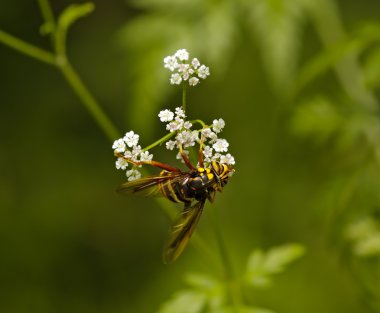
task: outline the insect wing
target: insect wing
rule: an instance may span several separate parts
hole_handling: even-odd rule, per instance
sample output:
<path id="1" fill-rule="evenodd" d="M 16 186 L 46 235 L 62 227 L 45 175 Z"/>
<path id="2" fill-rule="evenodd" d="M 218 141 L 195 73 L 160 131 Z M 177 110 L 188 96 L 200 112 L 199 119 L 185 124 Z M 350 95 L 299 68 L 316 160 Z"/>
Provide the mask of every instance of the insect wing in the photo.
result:
<path id="1" fill-rule="evenodd" d="M 153 196 L 161 194 L 159 188 L 159 183 L 163 182 L 169 178 L 158 176 L 149 176 L 143 178 L 124 183 L 117 188 L 117 192 L 124 195 L 137 194 L 144 196 Z"/>
<path id="2" fill-rule="evenodd" d="M 172 226 L 170 234 L 164 249 L 163 258 L 165 263 L 171 263 L 176 260 L 183 251 L 187 244 L 198 222 L 202 212 L 206 199 L 197 202 L 194 206 L 186 205 L 183 211 L 179 216 Z"/>
<path id="3" fill-rule="evenodd" d="M 137 194 L 143 196 L 162 196 L 162 194 L 159 186 L 162 186 L 166 184 L 171 183 L 178 180 L 182 180 L 189 175 L 187 173 L 179 172 L 166 172 L 166 175 L 149 176 L 134 180 L 123 184 L 117 188 L 117 192 L 126 195 Z"/>

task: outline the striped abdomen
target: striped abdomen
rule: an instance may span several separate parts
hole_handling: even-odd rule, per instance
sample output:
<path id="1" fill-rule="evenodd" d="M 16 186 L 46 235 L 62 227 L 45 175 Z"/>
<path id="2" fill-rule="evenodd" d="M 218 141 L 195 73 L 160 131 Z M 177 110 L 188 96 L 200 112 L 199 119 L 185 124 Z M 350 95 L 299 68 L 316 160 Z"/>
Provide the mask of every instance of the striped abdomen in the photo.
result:
<path id="1" fill-rule="evenodd" d="M 190 172 L 188 176 L 184 178 L 179 180 L 174 178 L 164 182 L 158 184 L 161 192 L 165 197 L 174 202 L 180 202 L 189 203 L 193 200 L 199 200 L 202 198 L 206 198 L 210 191 L 215 191 L 218 185 L 218 181 L 210 168 L 198 168 L 194 171 Z M 162 176 L 170 176 L 171 172 L 163 171 L 161 173 Z"/>
<path id="2" fill-rule="evenodd" d="M 190 203 L 193 199 L 189 193 L 188 185 L 187 184 L 189 179 L 191 179 L 190 175 L 181 179 L 172 178 L 159 183 L 159 187 L 160 191 L 165 197 L 174 202 Z M 171 176 L 171 172 L 163 171 L 159 174 L 162 176 Z"/>

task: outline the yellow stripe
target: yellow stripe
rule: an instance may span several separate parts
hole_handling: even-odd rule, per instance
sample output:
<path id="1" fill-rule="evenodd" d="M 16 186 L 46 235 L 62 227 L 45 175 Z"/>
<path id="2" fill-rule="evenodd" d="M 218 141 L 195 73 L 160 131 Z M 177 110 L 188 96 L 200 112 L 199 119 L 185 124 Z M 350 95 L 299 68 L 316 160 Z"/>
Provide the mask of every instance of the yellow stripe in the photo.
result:
<path id="1" fill-rule="evenodd" d="M 221 176 L 225 176 L 229 170 L 227 165 L 223 164 L 222 163 L 223 170 Z"/>
<path id="2" fill-rule="evenodd" d="M 181 202 L 178 198 L 174 190 L 170 181 L 169 181 L 167 185 L 170 192 L 171 197 L 172 197 L 175 202 Z"/>

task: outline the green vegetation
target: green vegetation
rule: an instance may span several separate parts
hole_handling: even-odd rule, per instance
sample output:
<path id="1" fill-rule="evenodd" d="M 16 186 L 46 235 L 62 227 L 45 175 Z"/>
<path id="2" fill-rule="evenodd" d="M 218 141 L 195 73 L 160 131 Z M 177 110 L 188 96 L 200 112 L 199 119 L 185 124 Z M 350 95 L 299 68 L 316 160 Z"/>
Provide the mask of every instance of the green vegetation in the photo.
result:
<path id="1" fill-rule="evenodd" d="M 175 0 L 97 1 L 93 3 L 51 2 L 40 0 L 33 3 L 1 2 L 0 7 L 0 58 L 2 73 L 0 164 L 1 312 L 118 312 L 201 313 L 380 312 L 380 122 L 379 118 L 380 54 L 380 5 L 374 1 L 252 0 Z M 228 126 L 223 134 L 228 138 L 236 161 L 236 173 L 214 204 L 207 206 L 190 246 L 175 264 L 162 265 L 161 250 L 170 222 L 166 217 L 181 209 L 162 199 L 123 198 L 114 193 L 115 187 L 127 179 L 114 170 L 111 145 L 125 130 L 134 129 L 145 138 L 142 146 L 149 148 L 164 136 L 156 115 L 163 108 L 174 108 L 181 105 L 181 89 L 170 86 L 161 59 L 179 48 L 186 48 L 210 66 L 211 77 L 186 95 L 189 119 L 209 121 L 222 115 Z M 177 162 L 170 151 L 157 151 L 159 159 L 170 164 Z"/>

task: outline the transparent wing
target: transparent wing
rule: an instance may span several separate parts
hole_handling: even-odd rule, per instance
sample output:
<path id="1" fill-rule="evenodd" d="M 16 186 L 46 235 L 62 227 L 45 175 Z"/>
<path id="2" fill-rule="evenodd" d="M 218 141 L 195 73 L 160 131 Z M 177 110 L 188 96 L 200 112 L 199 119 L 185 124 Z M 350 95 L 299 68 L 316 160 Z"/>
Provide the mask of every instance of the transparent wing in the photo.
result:
<path id="1" fill-rule="evenodd" d="M 183 251 L 187 244 L 197 224 L 202 213 L 203 209 L 206 199 L 197 202 L 194 206 L 186 205 L 184 209 L 173 224 L 171 229 L 170 234 L 165 246 L 163 254 L 163 258 L 165 263 L 171 263 L 175 261 Z"/>
<path id="2" fill-rule="evenodd" d="M 163 175 L 149 176 L 145 177 L 125 183 L 121 185 L 117 188 L 117 192 L 124 195 L 128 195 L 135 194 L 143 196 L 161 196 L 163 195 L 160 190 L 159 185 L 163 185 L 168 183 L 172 183 L 178 180 L 182 180 L 190 175 L 185 172 L 167 172 L 167 175 Z"/>

